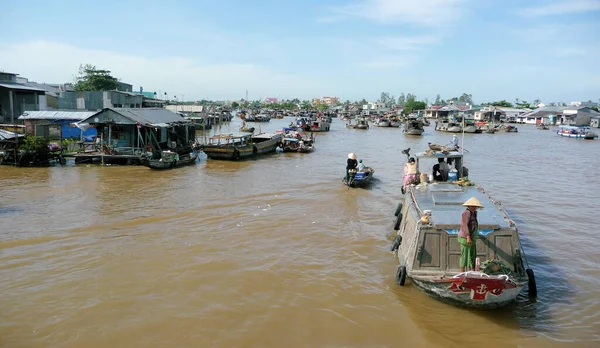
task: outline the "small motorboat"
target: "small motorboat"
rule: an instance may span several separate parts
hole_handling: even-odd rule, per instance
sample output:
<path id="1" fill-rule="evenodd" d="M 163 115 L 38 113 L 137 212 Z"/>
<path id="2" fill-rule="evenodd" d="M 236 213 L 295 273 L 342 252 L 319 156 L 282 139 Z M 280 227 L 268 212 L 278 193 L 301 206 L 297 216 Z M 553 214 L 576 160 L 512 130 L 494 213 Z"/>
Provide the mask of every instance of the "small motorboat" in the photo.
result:
<path id="1" fill-rule="evenodd" d="M 365 167 L 363 171 L 351 170 L 349 172 L 349 181 L 346 181 L 346 177 L 341 181 L 346 185 L 350 187 L 355 187 L 364 186 L 368 184 L 372 179 L 374 174 L 374 170 L 370 167 Z"/>

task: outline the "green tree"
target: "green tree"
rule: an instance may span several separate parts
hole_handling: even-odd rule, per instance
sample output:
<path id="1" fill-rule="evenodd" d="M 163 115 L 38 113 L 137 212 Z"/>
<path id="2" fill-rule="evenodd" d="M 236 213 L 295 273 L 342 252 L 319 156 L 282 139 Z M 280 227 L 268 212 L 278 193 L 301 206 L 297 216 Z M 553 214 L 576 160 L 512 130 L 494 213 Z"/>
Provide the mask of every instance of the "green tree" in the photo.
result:
<path id="1" fill-rule="evenodd" d="M 436 97 L 435 102 L 434 100 L 434 105 L 441 105 L 442 102 L 441 97 L 439 94 Z"/>
<path id="2" fill-rule="evenodd" d="M 402 106 L 404 106 L 406 103 L 406 98 L 404 94 L 405 93 L 401 93 L 399 97 L 398 96 L 398 100 L 397 105 Z"/>
<path id="3" fill-rule="evenodd" d="M 416 95 L 414 95 L 410 93 L 409 92 L 406 96 L 406 99 L 405 106 L 415 102 L 416 100 Z"/>
<path id="4" fill-rule="evenodd" d="M 506 107 L 513 107 L 513 105 L 509 102 L 505 100 L 500 100 L 502 101 L 496 101 L 489 104 L 493 106 Z"/>
<path id="5" fill-rule="evenodd" d="M 240 104 L 239 103 L 234 101 L 231 105 L 233 109 L 235 109 L 239 108 Z"/>
<path id="6" fill-rule="evenodd" d="M 74 86 L 74 91 L 106 91 L 118 89 L 118 79 L 112 76 L 110 70 L 100 70 L 90 64 L 80 65 L 79 70 L 79 76 L 76 78 L 76 82 Z"/>
<path id="7" fill-rule="evenodd" d="M 385 105 L 386 104 L 388 103 L 389 99 L 389 93 L 385 92 L 382 92 L 380 97 L 379 102 L 380 102 Z"/>
<path id="8" fill-rule="evenodd" d="M 471 94 L 463 93 L 458 99 L 458 101 L 464 102 L 466 103 L 470 103 L 468 104 L 473 105 L 472 95 Z"/>
<path id="9" fill-rule="evenodd" d="M 532 108 L 532 105 L 528 102 L 524 100 L 523 100 L 518 103 L 516 103 L 515 107 L 521 109 L 527 109 Z"/>
<path id="10" fill-rule="evenodd" d="M 403 113 L 406 115 L 418 110 L 423 110 L 427 108 L 427 106 L 425 102 L 421 101 L 416 101 L 416 99 L 412 99 L 411 101 L 407 101 L 406 105 L 404 106 Z M 411 96 L 414 98 L 413 94 Z"/>

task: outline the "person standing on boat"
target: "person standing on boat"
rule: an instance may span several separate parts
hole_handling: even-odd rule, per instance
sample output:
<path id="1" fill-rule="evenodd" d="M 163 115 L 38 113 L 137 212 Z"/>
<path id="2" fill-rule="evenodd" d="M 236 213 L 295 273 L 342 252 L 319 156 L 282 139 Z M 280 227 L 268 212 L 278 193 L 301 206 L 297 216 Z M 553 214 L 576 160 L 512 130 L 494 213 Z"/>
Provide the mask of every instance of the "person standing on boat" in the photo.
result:
<path id="1" fill-rule="evenodd" d="M 414 184 L 418 184 L 419 182 L 418 170 L 415 159 L 414 157 L 410 157 L 404 168 L 403 185 L 405 189 L 407 185 Z"/>
<path id="2" fill-rule="evenodd" d="M 476 244 L 478 229 L 477 208 L 483 208 L 483 206 L 477 198 L 472 197 L 463 204 L 466 208 L 461 217 L 460 230 L 458 234 L 458 241 L 460 245 L 461 252 L 460 261 L 460 272 L 464 272 L 468 269 L 474 270 L 476 261 Z"/>
<path id="3" fill-rule="evenodd" d="M 349 152 L 347 161 L 346 174 L 345 181 L 348 182 L 349 182 L 350 176 L 350 170 L 356 170 L 357 166 L 358 166 L 357 157 L 354 153 L 350 153 Z"/>
<path id="4" fill-rule="evenodd" d="M 454 134 L 451 142 L 452 148 L 452 150 L 458 150 L 459 148 L 459 141 L 458 137 Z"/>

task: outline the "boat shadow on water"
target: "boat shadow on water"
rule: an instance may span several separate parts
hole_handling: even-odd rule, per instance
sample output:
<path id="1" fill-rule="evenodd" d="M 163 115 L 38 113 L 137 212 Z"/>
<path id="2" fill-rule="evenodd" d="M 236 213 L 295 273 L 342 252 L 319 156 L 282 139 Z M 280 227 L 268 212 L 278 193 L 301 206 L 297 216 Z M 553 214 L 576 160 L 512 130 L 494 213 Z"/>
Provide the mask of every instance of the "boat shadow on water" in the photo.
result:
<path id="1" fill-rule="evenodd" d="M 538 295 L 533 298 L 528 296 L 528 289 L 524 289 L 518 296 L 515 302 L 505 307 L 490 311 L 475 311 L 474 313 L 495 323 L 506 327 L 523 329 L 531 333 L 543 333 L 554 338 L 560 339 L 558 328 L 563 325 L 558 322 L 559 319 L 552 315 L 558 307 L 571 306 L 577 293 L 576 288 L 568 281 L 569 277 L 565 270 L 559 267 L 549 255 L 526 235 L 521 234 L 520 238 L 526 253 L 527 259 L 535 273 Z M 514 221 L 519 225 L 520 221 L 516 218 Z"/>

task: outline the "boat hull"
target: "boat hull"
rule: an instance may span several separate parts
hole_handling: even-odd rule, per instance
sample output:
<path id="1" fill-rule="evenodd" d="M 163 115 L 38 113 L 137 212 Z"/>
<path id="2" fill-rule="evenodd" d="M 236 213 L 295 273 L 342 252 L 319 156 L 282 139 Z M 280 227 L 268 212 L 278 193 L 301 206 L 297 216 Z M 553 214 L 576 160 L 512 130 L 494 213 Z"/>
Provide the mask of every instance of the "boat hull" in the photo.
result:
<path id="1" fill-rule="evenodd" d="M 494 290 L 490 290 L 490 287 L 484 283 L 478 282 L 474 282 L 470 285 L 466 286 L 461 286 L 459 281 L 454 282 L 450 280 L 444 281 L 435 281 L 415 278 L 411 278 L 412 282 L 415 286 L 429 295 L 435 298 L 460 307 L 487 309 L 499 308 L 507 305 L 515 301 L 525 284 L 524 282 L 514 282 L 510 281 L 507 286 L 498 284 L 494 286 Z"/>
<path id="2" fill-rule="evenodd" d="M 195 164 L 198 157 L 195 153 L 194 155 L 190 156 L 189 155 L 185 156 L 180 156 L 180 159 L 177 161 L 162 161 L 157 159 L 141 160 L 141 164 L 152 169 L 158 170 L 171 169 Z"/>
<path id="3" fill-rule="evenodd" d="M 372 179 L 374 174 L 374 170 L 372 168 L 368 167 L 367 169 L 366 167 L 364 172 L 351 173 L 349 182 L 348 183 L 344 177 L 343 182 L 346 186 L 352 187 L 360 187 L 369 184 Z"/>
<path id="4" fill-rule="evenodd" d="M 206 154 L 209 159 L 235 160 L 250 157 L 254 155 L 252 147 L 247 145 L 245 146 L 235 146 L 237 147 L 229 146 L 214 146 L 208 145 L 201 148 Z"/>
<path id="5" fill-rule="evenodd" d="M 476 133 L 478 132 L 478 128 L 477 127 L 473 125 L 469 125 L 464 127 L 464 132 L 467 133 Z M 479 133 L 481 132 L 480 130 Z"/>
<path id="6" fill-rule="evenodd" d="M 407 135 L 422 135 L 424 131 L 423 129 L 418 129 L 412 128 L 414 129 L 408 129 L 404 131 L 404 134 Z"/>

